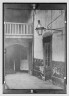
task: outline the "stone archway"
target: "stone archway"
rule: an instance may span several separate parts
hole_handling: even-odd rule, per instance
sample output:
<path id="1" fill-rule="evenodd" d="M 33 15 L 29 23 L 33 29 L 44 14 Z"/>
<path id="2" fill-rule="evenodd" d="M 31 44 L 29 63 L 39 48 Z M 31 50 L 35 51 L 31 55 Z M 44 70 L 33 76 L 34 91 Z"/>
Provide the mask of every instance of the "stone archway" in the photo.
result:
<path id="1" fill-rule="evenodd" d="M 27 42 L 27 40 L 22 41 L 19 39 L 18 38 L 19 41 L 16 40 L 18 39 L 9 39 L 9 38 L 5 40 L 4 48 L 6 49 L 5 56 L 5 72 L 8 73 L 12 73 L 22 70 L 20 71 L 26 70 L 30 71 L 31 69 L 31 67 L 30 67 L 32 63 L 32 42 Z"/>
<path id="2" fill-rule="evenodd" d="M 9 73 L 20 71 L 20 67 L 21 61 L 26 60 L 27 62 L 27 50 L 28 48 L 21 46 L 23 45 L 16 44 L 11 46 L 10 46 L 6 48 L 5 61 L 5 65 L 6 71 L 11 72 Z"/>

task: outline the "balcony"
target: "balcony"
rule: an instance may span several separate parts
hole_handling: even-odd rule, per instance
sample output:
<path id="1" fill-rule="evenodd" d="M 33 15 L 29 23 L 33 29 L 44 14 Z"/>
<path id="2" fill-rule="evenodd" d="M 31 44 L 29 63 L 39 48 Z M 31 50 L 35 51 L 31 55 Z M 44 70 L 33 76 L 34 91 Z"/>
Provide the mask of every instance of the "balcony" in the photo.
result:
<path id="1" fill-rule="evenodd" d="M 33 38 L 33 27 L 31 22 L 31 24 L 25 23 L 16 23 L 8 22 L 4 22 L 4 34 L 5 38 Z"/>

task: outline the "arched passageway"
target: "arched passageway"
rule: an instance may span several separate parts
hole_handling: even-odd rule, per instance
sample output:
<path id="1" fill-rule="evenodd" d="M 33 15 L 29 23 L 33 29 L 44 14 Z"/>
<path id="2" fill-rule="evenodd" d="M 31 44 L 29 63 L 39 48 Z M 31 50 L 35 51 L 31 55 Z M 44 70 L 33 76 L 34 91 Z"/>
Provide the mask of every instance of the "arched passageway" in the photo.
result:
<path id="1" fill-rule="evenodd" d="M 5 74 L 10 74 L 21 71 L 24 72 L 26 71 L 27 72 L 31 71 L 30 70 L 30 65 L 32 61 L 32 47 L 29 43 L 29 47 L 25 47 L 19 44 L 14 44 L 5 48 L 6 49 L 5 58 Z M 31 55 L 30 52 L 30 48 L 31 50 Z"/>

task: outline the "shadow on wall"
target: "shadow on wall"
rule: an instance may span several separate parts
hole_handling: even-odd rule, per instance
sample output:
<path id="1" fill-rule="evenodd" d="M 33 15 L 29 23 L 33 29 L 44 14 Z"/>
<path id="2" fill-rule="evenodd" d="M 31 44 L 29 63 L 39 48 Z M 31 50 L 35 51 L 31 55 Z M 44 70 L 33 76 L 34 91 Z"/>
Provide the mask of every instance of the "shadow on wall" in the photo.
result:
<path id="1" fill-rule="evenodd" d="M 11 22 L 21 22 L 19 23 L 23 22 L 21 23 L 27 23 L 31 16 L 31 10 L 32 9 L 28 10 L 28 7 L 29 9 L 28 4 L 4 4 L 4 21 Z M 12 17 L 13 17 L 13 18 L 12 19 Z"/>
<path id="2" fill-rule="evenodd" d="M 24 59 L 27 59 L 27 49 L 24 47 L 20 45 L 13 45 L 11 46 L 6 48 L 5 62 L 5 74 L 14 73 L 15 71 L 19 71 L 20 69 L 20 61 Z M 14 66 L 14 62 L 15 64 L 15 69 Z"/>

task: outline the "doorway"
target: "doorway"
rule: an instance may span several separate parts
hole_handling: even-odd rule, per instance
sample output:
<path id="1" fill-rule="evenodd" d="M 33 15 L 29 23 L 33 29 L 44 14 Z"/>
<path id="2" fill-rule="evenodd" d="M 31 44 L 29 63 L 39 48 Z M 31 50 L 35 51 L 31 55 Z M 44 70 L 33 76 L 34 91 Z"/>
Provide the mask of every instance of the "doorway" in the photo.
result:
<path id="1" fill-rule="evenodd" d="M 52 66 L 51 62 L 52 60 L 52 36 L 48 36 L 43 38 L 43 42 L 44 56 L 44 72 L 45 80 L 47 80 L 51 79 L 51 75 L 52 71 L 51 72 Z"/>

